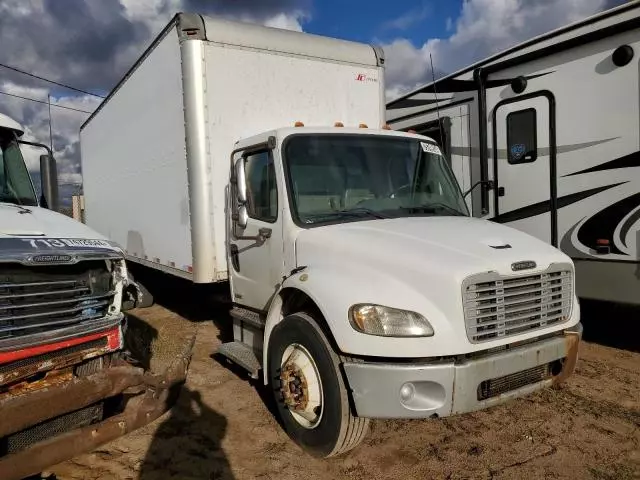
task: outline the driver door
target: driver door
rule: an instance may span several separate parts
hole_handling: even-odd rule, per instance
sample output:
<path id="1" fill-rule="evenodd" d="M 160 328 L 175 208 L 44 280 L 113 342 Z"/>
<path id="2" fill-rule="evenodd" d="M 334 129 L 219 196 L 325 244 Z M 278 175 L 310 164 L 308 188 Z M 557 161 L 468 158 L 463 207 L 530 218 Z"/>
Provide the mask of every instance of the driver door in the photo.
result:
<path id="1" fill-rule="evenodd" d="M 266 149 L 243 155 L 238 161 L 244 162 L 247 197 L 246 207 L 248 215 L 247 226 L 243 229 L 231 222 L 229 247 L 227 252 L 233 302 L 258 311 L 266 310 L 279 285 L 283 270 L 283 253 L 282 220 L 279 205 L 279 183 L 271 150 Z M 232 190 L 232 203 L 238 197 L 235 186 Z M 258 239 L 261 231 L 269 236 L 262 241 Z"/>

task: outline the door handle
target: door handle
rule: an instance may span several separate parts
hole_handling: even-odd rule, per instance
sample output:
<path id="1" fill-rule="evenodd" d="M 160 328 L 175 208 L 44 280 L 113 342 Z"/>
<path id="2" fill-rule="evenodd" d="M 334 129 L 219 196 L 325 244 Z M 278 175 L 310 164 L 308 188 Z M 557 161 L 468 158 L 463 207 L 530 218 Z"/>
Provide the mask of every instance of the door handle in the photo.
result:
<path id="1" fill-rule="evenodd" d="M 505 195 L 505 188 L 501 186 L 499 187 L 498 188 L 498 196 L 501 197 Z"/>
<path id="2" fill-rule="evenodd" d="M 239 258 L 239 250 L 237 245 L 235 244 L 231 244 L 230 247 L 230 255 L 233 268 L 238 272 L 240 271 Z"/>

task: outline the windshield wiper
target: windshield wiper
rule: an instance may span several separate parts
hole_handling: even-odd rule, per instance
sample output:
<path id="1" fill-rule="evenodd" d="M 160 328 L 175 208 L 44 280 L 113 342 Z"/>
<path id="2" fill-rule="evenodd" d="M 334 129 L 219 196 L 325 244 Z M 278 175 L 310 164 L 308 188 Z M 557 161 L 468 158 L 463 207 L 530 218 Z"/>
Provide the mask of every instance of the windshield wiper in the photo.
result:
<path id="1" fill-rule="evenodd" d="M 380 219 L 385 219 L 390 218 L 389 216 L 377 211 L 362 207 L 357 207 L 355 208 L 338 210 L 309 215 L 317 220 L 319 218 L 334 217 L 342 218 L 347 217 L 370 217 Z"/>
<path id="2" fill-rule="evenodd" d="M 370 216 L 381 219 L 389 218 L 389 216 L 377 211 L 368 208 L 362 207 L 355 207 L 353 208 L 340 210 L 335 213 L 350 215 L 366 216 Z"/>
<path id="3" fill-rule="evenodd" d="M 455 216 L 466 216 L 465 214 L 454 208 L 450 206 L 443 203 L 437 202 L 432 203 L 410 206 L 403 206 L 399 208 L 403 210 L 412 212 L 416 212 L 435 213 L 440 210 L 444 210 L 450 213 Z"/>

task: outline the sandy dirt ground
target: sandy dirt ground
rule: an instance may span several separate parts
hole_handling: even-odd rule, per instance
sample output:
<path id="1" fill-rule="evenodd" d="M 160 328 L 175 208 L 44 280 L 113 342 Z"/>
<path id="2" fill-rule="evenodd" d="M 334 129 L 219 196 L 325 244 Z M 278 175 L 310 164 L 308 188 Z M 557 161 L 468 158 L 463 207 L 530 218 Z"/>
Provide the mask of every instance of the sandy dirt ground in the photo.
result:
<path id="1" fill-rule="evenodd" d="M 610 480 L 640 479 L 640 353 L 634 349 L 613 348 L 587 341 L 582 344 L 576 373 L 561 389 L 544 391 L 489 410 L 446 419 L 417 421 L 375 421 L 370 434 L 361 446 L 343 457 L 323 461 L 309 457 L 291 442 L 273 417 L 265 392 L 239 371 L 215 359 L 211 354 L 220 340 L 220 330 L 206 315 L 196 315 L 187 308 L 179 314 L 193 317 L 198 323 L 199 332 L 188 380 L 176 407 L 152 424 L 102 447 L 51 469 L 58 480 L 87 479 L 179 479 L 236 480 L 351 479 L 587 479 Z M 155 306 L 133 313 L 141 317 L 178 315 L 176 309 Z M 640 318 L 632 319 L 634 328 L 632 344 L 640 344 L 636 326 Z M 613 317 L 598 320 L 611 325 Z"/>

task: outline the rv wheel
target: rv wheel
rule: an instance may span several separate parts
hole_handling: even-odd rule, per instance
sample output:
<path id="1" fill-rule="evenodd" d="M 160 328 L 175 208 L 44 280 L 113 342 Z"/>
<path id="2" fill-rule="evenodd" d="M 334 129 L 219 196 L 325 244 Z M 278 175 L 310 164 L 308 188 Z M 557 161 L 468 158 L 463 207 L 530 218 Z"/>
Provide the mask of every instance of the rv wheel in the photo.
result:
<path id="1" fill-rule="evenodd" d="M 339 368 L 340 358 L 334 351 L 323 332 L 311 316 L 305 313 L 297 313 L 287 317 L 275 327 L 270 336 L 268 370 L 271 388 L 274 393 L 278 412 L 284 429 L 291 439 L 311 454 L 318 457 L 331 457 L 354 449 L 368 433 L 369 419 L 359 418 L 352 415 L 344 379 Z"/>

